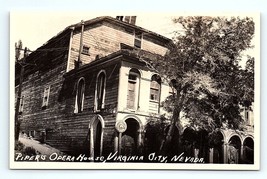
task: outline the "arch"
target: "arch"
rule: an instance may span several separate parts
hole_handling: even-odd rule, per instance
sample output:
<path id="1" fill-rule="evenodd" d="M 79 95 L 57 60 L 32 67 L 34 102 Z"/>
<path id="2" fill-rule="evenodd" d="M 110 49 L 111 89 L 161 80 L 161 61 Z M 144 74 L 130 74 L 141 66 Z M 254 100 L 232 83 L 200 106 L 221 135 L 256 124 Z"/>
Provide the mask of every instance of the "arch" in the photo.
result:
<path id="1" fill-rule="evenodd" d="M 96 115 L 90 120 L 88 128 L 90 129 L 91 128 L 93 123 L 94 123 L 94 121 L 98 119 L 99 120 L 100 120 L 102 127 L 105 128 L 105 123 L 103 117 L 100 115 L 98 114 Z"/>
<path id="2" fill-rule="evenodd" d="M 164 130 L 165 139 L 166 138 L 170 137 L 167 135 L 169 135 L 168 133 L 170 132 L 172 137 L 171 136 L 171 140 L 169 144 L 168 145 L 164 145 L 165 151 L 166 149 L 166 154 L 171 157 L 173 157 L 173 156 L 178 154 L 179 153 L 180 141 L 180 133 L 179 128 L 175 125 L 173 129 L 173 131 L 170 131 L 170 129 L 171 125 L 168 125 Z"/>
<path id="3" fill-rule="evenodd" d="M 141 137 L 140 124 L 136 119 L 132 118 L 129 118 L 125 119 L 125 124 L 126 122 L 127 127 L 126 131 L 122 133 L 121 142 L 121 151 L 122 155 L 125 155 L 130 156 L 135 155 L 138 153 L 141 146 L 142 141 Z"/>
<path id="4" fill-rule="evenodd" d="M 140 76 L 141 78 L 142 76 L 142 74 L 140 70 L 136 68 L 130 68 L 128 74 L 133 73 L 139 74 Z"/>
<path id="5" fill-rule="evenodd" d="M 151 76 L 150 87 L 150 94 L 149 98 L 151 103 L 154 103 L 153 108 L 150 109 L 155 113 L 160 113 L 160 109 L 161 93 L 162 81 L 159 75 L 155 74 Z"/>
<path id="6" fill-rule="evenodd" d="M 194 141 L 196 138 L 196 131 L 191 127 L 187 127 L 185 128 L 184 128 L 182 136 L 183 139 L 181 140 Z"/>
<path id="7" fill-rule="evenodd" d="M 172 79 L 171 81 L 170 79 L 169 86 L 169 95 L 173 95 L 172 96 L 176 94 L 177 94 L 177 89 L 176 91 L 177 83 L 176 79 Z"/>
<path id="8" fill-rule="evenodd" d="M 95 115 L 91 120 L 88 127 L 90 132 L 90 157 L 96 158 L 94 157 L 96 156 L 100 156 L 102 155 L 103 147 L 103 135 L 104 131 L 105 123 L 102 116 L 100 115 Z"/>
<path id="9" fill-rule="evenodd" d="M 254 141 L 253 137 L 249 136 L 245 138 L 243 142 L 243 160 L 245 164 L 254 164 Z"/>
<path id="10" fill-rule="evenodd" d="M 76 93 L 75 104 L 75 108 L 74 112 L 77 113 L 82 112 L 83 110 L 84 99 L 85 85 L 85 79 L 86 78 L 83 77 L 79 78 L 79 79 L 76 84 Z"/>
<path id="11" fill-rule="evenodd" d="M 143 123 L 142 122 L 137 116 L 133 115 L 129 115 L 125 116 L 122 120 L 122 121 L 126 122 L 127 119 L 132 118 L 136 120 L 139 124 L 140 128 L 138 129 L 141 131 L 143 131 L 144 127 Z"/>
<path id="12" fill-rule="evenodd" d="M 98 111 L 104 108 L 105 102 L 104 104 L 105 99 L 106 85 L 106 71 L 104 70 L 100 70 L 97 75 L 96 79 L 95 96 L 95 111 Z"/>
<path id="13" fill-rule="evenodd" d="M 246 134 L 248 135 L 243 136 L 242 144 L 244 144 L 245 140 L 248 139 L 252 139 L 254 142 L 254 138 L 253 135 L 249 134 Z"/>
<path id="14" fill-rule="evenodd" d="M 241 163 L 241 139 L 239 135 L 235 134 L 233 135 L 229 138 L 228 145 L 228 152 L 227 150 L 228 156 L 227 156 L 228 158 L 228 163 L 234 163 L 236 164 Z"/>
<path id="15" fill-rule="evenodd" d="M 194 156 L 194 152 L 196 140 L 196 131 L 191 127 L 186 127 L 186 129 L 185 127 L 181 136 L 181 142 L 182 150 L 185 154 L 187 156 Z"/>
<path id="16" fill-rule="evenodd" d="M 213 140 L 209 140 L 209 143 L 212 149 L 212 163 L 224 163 L 224 147 L 225 137 L 224 132 L 220 130 L 217 130 L 213 132 L 215 133 L 211 133 L 209 138 Z"/>
<path id="17" fill-rule="evenodd" d="M 224 143 L 227 142 L 227 138 L 225 132 L 221 129 L 217 129 L 219 128 L 215 129 L 216 132 L 221 134 L 223 137 L 223 141 Z"/>

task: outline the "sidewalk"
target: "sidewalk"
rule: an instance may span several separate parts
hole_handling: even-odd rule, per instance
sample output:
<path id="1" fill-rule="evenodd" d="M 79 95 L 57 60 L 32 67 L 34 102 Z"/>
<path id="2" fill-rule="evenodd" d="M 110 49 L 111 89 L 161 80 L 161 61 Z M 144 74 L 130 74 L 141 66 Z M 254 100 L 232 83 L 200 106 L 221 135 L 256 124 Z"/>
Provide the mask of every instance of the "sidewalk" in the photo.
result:
<path id="1" fill-rule="evenodd" d="M 47 155 L 51 155 L 53 153 L 63 154 L 62 152 L 57 149 L 50 146 L 46 144 L 41 144 L 40 142 L 33 139 L 25 138 L 26 137 L 21 137 L 20 136 L 19 141 L 25 145 L 25 147 L 31 147 L 33 148 L 41 154 Z"/>

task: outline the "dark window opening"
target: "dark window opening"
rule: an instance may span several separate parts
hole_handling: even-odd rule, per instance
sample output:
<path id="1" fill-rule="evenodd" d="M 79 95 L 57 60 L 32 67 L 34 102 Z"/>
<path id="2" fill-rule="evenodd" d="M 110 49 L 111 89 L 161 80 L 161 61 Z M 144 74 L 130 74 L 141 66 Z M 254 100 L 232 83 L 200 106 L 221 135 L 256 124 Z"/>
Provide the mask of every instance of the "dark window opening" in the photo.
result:
<path id="1" fill-rule="evenodd" d="M 46 87 L 44 90 L 43 99 L 42 104 L 42 108 L 46 108 L 48 105 L 49 95 L 50 91 L 50 87 Z"/>
<path id="2" fill-rule="evenodd" d="M 159 76 L 155 75 L 153 75 L 151 80 L 150 89 L 150 100 L 155 101 L 159 101 L 160 99 L 160 92 L 161 80 Z"/>
<path id="3" fill-rule="evenodd" d="M 106 76 L 104 72 L 101 72 L 98 77 L 97 79 L 96 96 L 96 110 L 99 110 L 104 108 L 104 104 L 105 90 Z"/>
<path id="4" fill-rule="evenodd" d="M 89 47 L 84 45 L 82 50 L 82 54 L 90 55 L 89 54 Z"/>

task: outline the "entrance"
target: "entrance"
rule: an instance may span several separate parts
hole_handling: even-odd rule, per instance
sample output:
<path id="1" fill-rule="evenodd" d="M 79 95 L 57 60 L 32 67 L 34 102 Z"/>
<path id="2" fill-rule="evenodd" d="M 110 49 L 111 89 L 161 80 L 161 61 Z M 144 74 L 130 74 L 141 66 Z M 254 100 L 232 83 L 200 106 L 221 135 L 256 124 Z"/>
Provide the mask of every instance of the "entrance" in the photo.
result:
<path id="1" fill-rule="evenodd" d="M 244 163 L 249 164 L 254 164 L 254 141 L 251 137 L 247 137 L 244 141 L 243 147 L 244 147 L 243 149 Z"/>
<path id="2" fill-rule="evenodd" d="M 224 163 L 224 154 L 223 150 L 224 138 L 222 133 L 220 132 L 216 132 L 212 143 L 214 145 L 213 152 L 213 163 L 222 163 L 220 164 Z"/>
<path id="3" fill-rule="evenodd" d="M 103 135 L 103 128 L 102 124 L 103 120 L 101 116 L 97 115 L 97 116 L 93 118 L 90 127 L 90 157 L 96 158 L 94 157 L 100 156 L 102 155 L 102 151 Z"/>
<path id="4" fill-rule="evenodd" d="M 138 146 L 140 141 L 139 140 L 139 132 L 140 127 L 139 122 L 132 118 L 130 118 L 125 121 L 127 125 L 127 129 L 123 134 L 122 132 L 121 145 L 121 153 L 122 155 L 131 156 L 136 155 L 138 151 Z"/>
<path id="5" fill-rule="evenodd" d="M 233 164 L 237 164 L 241 163 L 241 141 L 239 137 L 235 135 L 236 136 L 232 136 L 229 141 L 228 154 L 228 163 Z"/>

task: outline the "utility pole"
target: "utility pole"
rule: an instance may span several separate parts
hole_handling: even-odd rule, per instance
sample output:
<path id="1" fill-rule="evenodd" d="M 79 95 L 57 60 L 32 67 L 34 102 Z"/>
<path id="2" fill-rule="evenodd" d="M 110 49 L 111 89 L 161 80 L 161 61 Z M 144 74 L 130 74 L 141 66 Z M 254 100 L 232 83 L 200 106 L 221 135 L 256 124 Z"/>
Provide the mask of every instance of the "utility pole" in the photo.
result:
<path id="1" fill-rule="evenodd" d="M 20 40 L 17 45 L 17 43 L 15 43 L 15 55 L 16 63 L 18 63 L 19 64 L 21 68 L 20 69 L 20 76 L 18 88 L 17 99 L 15 110 L 15 140 L 16 142 L 19 138 L 20 127 L 21 121 L 19 119 L 19 111 L 20 107 L 21 99 L 22 84 L 24 79 L 24 71 L 25 65 L 22 63 L 24 62 L 26 58 L 28 53 L 27 54 L 28 50 L 26 46 L 24 50 L 24 55 L 22 60 L 19 63 L 20 51 L 24 49 L 22 49 L 22 43 Z"/>

